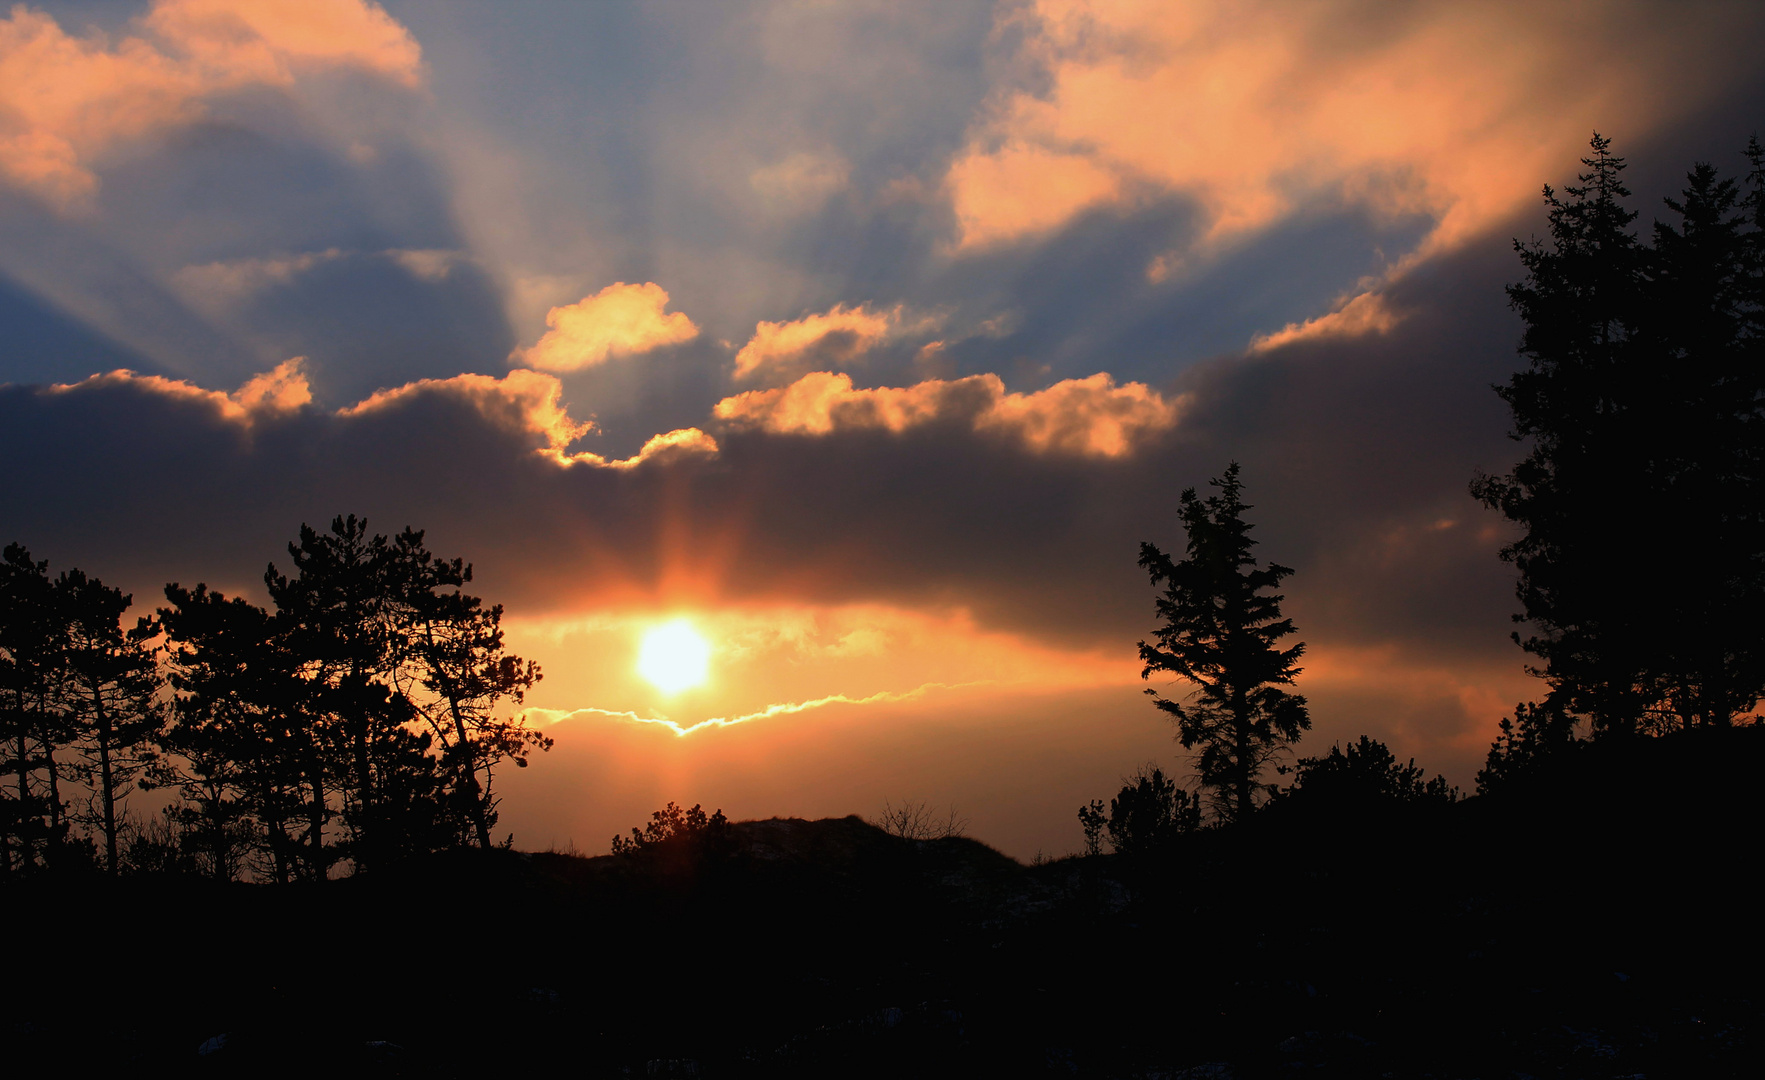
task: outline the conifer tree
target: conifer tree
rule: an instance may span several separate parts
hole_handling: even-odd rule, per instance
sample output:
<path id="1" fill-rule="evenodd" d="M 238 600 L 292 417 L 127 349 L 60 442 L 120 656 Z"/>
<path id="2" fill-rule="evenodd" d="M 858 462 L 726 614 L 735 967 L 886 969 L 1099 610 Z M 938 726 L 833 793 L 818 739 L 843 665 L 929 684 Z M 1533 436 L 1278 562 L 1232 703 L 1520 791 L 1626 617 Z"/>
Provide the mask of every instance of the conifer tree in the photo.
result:
<path id="1" fill-rule="evenodd" d="M 1527 456 L 1504 476 L 1478 476 L 1471 493 L 1526 530 L 1501 554 L 1519 570 L 1517 593 L 1531 634 L 1516 641 L 1541 661 L 1532 671 L 1550 682 L 1549 711 L 1586 717 L 1595 735 L 1728 723 L 1765 690 L 1765 637 L 1757 614 L 1765 598 L 1765 334 L 1761 332 L 1761 226 L 1765 224 L 1765 176 L 1756 142 L 1748 151 L 1753 167 L 1746 196 L 1706 164 L 1693 168 L 1681 198 L 1665 202 L 1679 224 L 1655 224 L 1652 247 L 1636 238 L 1621 176 L 1625 164 L 1597 134 L 1579 181 L 1560 198 L 1546 186 L 1550 240 L 1515 245 L 1528 276 L 1507 291 L 1526 328 L 1520 349 L 1529 364 L 1498 391 L 1513 412 L 1513 438 L 1531 443 Z"/>
<path id="2" fill-rule="evenodd" d="M 60 855 L 70 830 L 60 783 L 67 763 L 56 754 L 72 740 L 63 707 L 66 678 L 65 636 L 47 563 L 32 560 L 28 550 L 13 542 L 0 553 L 0 725 L 4 771 L 11 781 L 0 809 L 4 811 L 4 866 L 7 872 L 38 868 Z"/>
<path id="3" fill-rule="evenodd" d="M 396 559 L 398 664 L 395 670 L 399 692 L 409 699 L 440 746 L 444 771 L 454 779 L 454 798 L 464 810 L 480 847 L 489 848 L 496 811 L 491 779 L 496 765 L 508 759 L 525 768 L 530 748 L 549 749 L 552 741 L 513 718 L 498 718 L 494 711 L 501 700 L 517 704 L 541 677 L 537 664 L 504 652 L 500 604 L 486 608 L 481 599 L 462 590 L 472 579 L 472 567 L 461 559 L 436 559 L 424 546 L 422 532 L 407 529 L 392 542 Z"/>
<path id="4" fill-rule="evenodd" d="M 335 857 L 324 832 L 334 812 L 330 804 L 333 777 L 328 756 L 305 712 L 305 683 L 297 676 L 302 659 L 290 650 L 273 615 L 239 597 L 229 598 L 200 584 L 192 590 L 173 584 L 166 586 L 167 607 L 158 611 L 168 642 L 168 668 L 175 699 L 170 722 L 161 742 L 165 752 L 151 774 L 154 784 L 177 787 L 183 797 L 182 825 L 201 844 L 210 873 L 227 880 L 246 868 L 254 852 L 267 853 L 271 880 L 286 881 L 296 876 L 323 881 Z"/>
<path id="5" fill-rule="evenodd" d="M 133 628 L 123 629 L 122 618 L 133 598 L 74 568 L 59 575 L 53 596 L 64 638 L 64 659 L 67 666 L 66 701 L 94 787 L 93 823 L 103 837 L 105 870 L 118 873 L 119 809 L 134 780 L 152 761 L 152 746 L 163 721 L 158 696 L 162 684 L 157 663 L 148 642 L 159 632 L 153 619 L 139 618 Z"/>
<path id="6" fill-rule="evenodd" d="M 1264 567 L 1254 558 L 1237 462 L 1211 482 L 1219 491 L 1203 500 L 1192 487 L 1180 495 L 1180 515 L 1187 532 L 1187 559 L 1175 560 L 1151 543 L 1142 543 L 1139 563 L 1162 593 L 1155 604 L 1159 622 L 1152 642 L 1139 642 L 1144 678 L 1159 670 L 1191 681 L 1196 687 L 1188 704 L 1165 699 L 1149 688 L 1157 707 L 1174 718 L 1183 747 L 1196 751 L 1197 770 L 1216 816 L 1227 823 L 1246 819 L 1271 788 L 1260 781 L 1261 772 L 1276 755 L 1311 725 L 1303 697 L 1286 690 L 1301 672 L 1296 662 L 1304 649 L 1303 642 L 1282 649 L 1277 643 L 1295 633 L 1293 622 L 1280 614 L 1281 595 L 1268 593 L 1293 571 L 1272 563 Z"/>
<path id="7" fill-rule="evenodd" d="M 408 702 L 393 693 L 389 685 L 394 652 L 393 557 L 386 537 L 370 534 L 365 519 L 337 517 L 326 534 L 303 524 L 298 542 L 288 544 L 294 576 L 283 575 L 271 564 L 264 579 L 277 608 L 286 647 L 301 658 L 305 695 L 302 707 L 320 745 L 330 751 L 330 773 L 342 780 L 342 814 L 349 854 L 359 871 L 396 856 L 400 819 L 410 811 L 429 816 L 407 802 L 417 789 L 430 786 L 417 779 L 427 766 L 425 750 L 404 726 L 415 718 Z"/>

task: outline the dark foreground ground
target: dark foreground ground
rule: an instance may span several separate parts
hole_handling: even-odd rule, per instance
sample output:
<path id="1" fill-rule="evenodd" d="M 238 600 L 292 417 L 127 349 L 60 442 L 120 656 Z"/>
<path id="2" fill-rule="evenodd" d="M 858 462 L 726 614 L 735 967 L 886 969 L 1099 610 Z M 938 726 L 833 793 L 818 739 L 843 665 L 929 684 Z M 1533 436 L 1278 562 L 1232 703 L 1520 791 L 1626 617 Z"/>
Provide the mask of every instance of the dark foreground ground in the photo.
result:
<path id="1" fill-rule="evenodd" d="M 1763 811 L 1757 778 L 1765 728 L 1715 738 L 1662 740 L 1592 758 L 1528 796 L 1472 800 L 1427 815 L 1336 804 L 1268 812 L 1246 829 L 1195 834 L 1163 858 L 1135 865 L 1109 856 L 1025 867 L 972 840 L 900 841 L 856 819 L 740 822 L 724 850 L 594 858 L 502 852 L 464 854 L 315 888 L 268 888 L 171 879 L 39 880 L 0 891 L 5 950 L 0 1057 L 9 1076 L 161 1073 L 224 1076 L 913 1077 L 1759 1077 L 1765 1046 L 1759 858 Z"/>

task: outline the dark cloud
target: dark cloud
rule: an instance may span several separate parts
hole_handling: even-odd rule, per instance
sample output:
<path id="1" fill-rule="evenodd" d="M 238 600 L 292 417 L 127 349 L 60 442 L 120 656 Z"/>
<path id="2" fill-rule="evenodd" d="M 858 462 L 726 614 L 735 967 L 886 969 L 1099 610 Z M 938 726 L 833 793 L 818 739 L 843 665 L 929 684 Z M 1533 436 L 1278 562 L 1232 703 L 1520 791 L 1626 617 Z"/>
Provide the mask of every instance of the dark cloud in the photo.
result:
<path id="1" fill-rule="evenodd" d="M 1144 621 L 1148 594 L 1134 561 L 1141 539 L 1177 547 L 1176 494 L 1238 459 L 1244 463 L 1265 553 L 1299 569 L 1292 591 L 1320 631 L 1353 639 L 1501 637 L 1503 574 L 1464 487 L 1476 467 L 1499 468 L 1512 452 L 1490 384 L 1510 368 L 1512 328 L 1501 312 L 1500 282 L 1510 260 L 1481 253 L 1444 264 L 1393 299 L 1409 316 L 1388 336 L 1314 343 L 1202 366 L 1175 387 L 1194 395 L 1179 426 L 1121 461 L 1034 453 L 963 423 L 799 436 L 716 430 L 722 454 L 622 470 L 560 466 L 535 454 L 536 435 L 439 393 L 420 394 L 348 419 L 314 409 L 241 427 L 199 402 L 172 400 L 134 385 L 50 393 L 18 387 L 4 393 L 6 453 L 34 463 L 32 480 L 10 491 L 9 524 L 58 560 L 121 562 L 130 575 L 246 574 L 300 524 L 343 512 L 364 513 L 386 530 L 416 524 L 476 561 L 504 598 L 531 611 L 657 588 L 672 559 L 710 567 L 723 599 L 832 603 L 861 600 L 972 605 L 986 621 L 1076 643 L 1135 633 Z M 106 539 L 104 522 L 120 517 L 135 524 L 136 538 L 119 552 Z"/>

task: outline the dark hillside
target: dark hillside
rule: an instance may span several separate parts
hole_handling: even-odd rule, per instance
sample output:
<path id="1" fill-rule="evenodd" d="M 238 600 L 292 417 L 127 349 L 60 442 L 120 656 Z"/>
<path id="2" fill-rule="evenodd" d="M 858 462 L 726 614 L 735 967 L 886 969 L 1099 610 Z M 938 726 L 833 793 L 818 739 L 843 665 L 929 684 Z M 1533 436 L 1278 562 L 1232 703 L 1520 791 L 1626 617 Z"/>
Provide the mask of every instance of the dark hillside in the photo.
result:
<path id="1" fill-rule="evenodd" d="M 1762 813 L 1749 763 L 1761 760 L 1765 729 L 1746 728 L 1592 746 L 1526 790 L 1423 811 L 1291 801 L 1232 829 L 1201 831 L 1159 860 L 1105 856 L 1024 867 L 973 840 L 902 841 L 855 818 L 738 822 L 717 842 L 655 845 L 624 856 L 462 852 L 318 887 L 222 885 L 178 878 L 38 879 L 0 892 L 17 948 L 4 994 L 7 1053 L 34 1075 L 126 1067 L 217 1075 L 600 1076 L 1575 1076 L 1753 1075 L 1761 1045 L 1756 867 Z"/>

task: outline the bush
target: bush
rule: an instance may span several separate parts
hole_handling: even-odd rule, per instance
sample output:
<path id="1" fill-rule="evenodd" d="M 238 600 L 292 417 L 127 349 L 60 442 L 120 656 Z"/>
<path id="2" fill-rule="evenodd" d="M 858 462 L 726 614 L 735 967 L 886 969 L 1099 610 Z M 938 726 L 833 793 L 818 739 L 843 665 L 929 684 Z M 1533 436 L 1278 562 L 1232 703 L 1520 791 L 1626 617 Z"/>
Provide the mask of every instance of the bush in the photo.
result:
<path id="1" fill-rule="evenodd" d="M 1178 836 L 1200 828 L 1200 810 L 1198 798 L 1166 777 L 1157 766 L 1147 766 L 1126 780 L 1118 795 L 1111 800 L 1106 815 L 1101 799 L 1079 809 L 1079 818 L 1085 834 L 1087 854 L 1100 854 L 1105 841 L 1116 854 L 1133 856 L 1161 849 Z"/>
<path id="2" fill-rule="evenodd" d="M 633 828 L 629 839 L 618 836 L 613 837 L 611 849 L 614 855 L 633 854 L 643 849 L 659 845 L 699 847 L 713 841 L 719 841 L 727 837 L 729 822 L 720 809 L 707 816 L 698 803 L 689 810 L 683 810 L 670 800 L 665 809 L 653 812 L 651 821 L 641 830 Z"/>
<path id="3" fill-rule="evenodd" d="M 1445 805 L 1456 801 L 1461 794 L 1440 775 L 1424 780 L 1425 773 L 1413 760 L 1401 765 L 1385 744 L 1364 735 L 1346 747 L 1333 746 L 1326 756 L 1299 759 L 1294 769 L 1295 783 L 1277 801 L 1300 800 L 1326 802 L 1337 805 L 1428 804 Z"/>
<path id="4" fill-rule="evenodd" d="M 955 807 L 951 806 L 947 813 L 941 813 L 925 803 L 904 802 L 898 807 L 885 801 L 884 811 L 874 823 L 889 834 L 911 840 L 927 840 L 964 836 L 968 821 L 958 815 Z"/>

